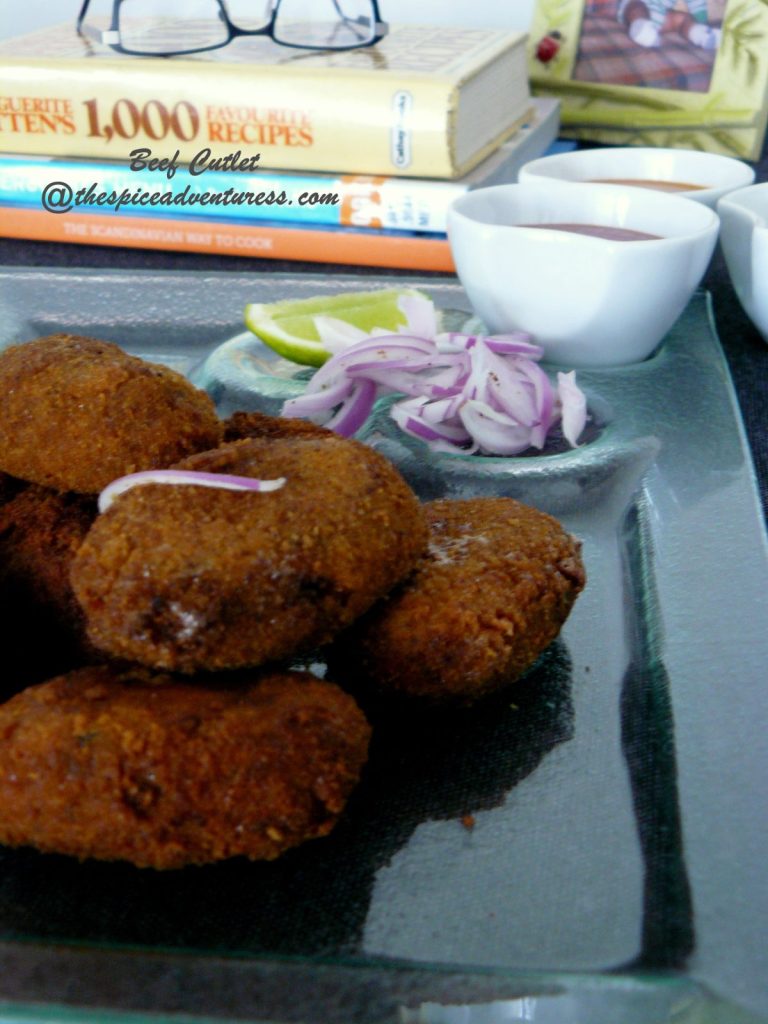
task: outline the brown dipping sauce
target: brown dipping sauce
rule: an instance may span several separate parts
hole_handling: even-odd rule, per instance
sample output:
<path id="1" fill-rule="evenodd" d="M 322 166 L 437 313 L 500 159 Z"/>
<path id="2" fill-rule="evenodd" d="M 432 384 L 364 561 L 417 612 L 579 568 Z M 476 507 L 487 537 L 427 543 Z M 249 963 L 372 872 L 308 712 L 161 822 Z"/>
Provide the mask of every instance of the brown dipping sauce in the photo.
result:
<path id="1" fill-rule="evenodd" d="M 624 185 L 639 187 L 668 192 L 703 190 L 709 186 L 697 184 L 667 180 L 620 178 L 598 178 L 596 179 L 586 179 L 590 182 L 595 183 L 602 183 Z"/>
<path id="2" fill-rule="evenodd" d="M 538 224 L 520 224 L 516 226 L 531 228 L 541 228 L 569 232 L 607 239 L 614 241 L 631 241 L 654 240 L 662 238 L 662 236 L 626 228 L 591 224 L 573 223 L 540 223 Z"/>

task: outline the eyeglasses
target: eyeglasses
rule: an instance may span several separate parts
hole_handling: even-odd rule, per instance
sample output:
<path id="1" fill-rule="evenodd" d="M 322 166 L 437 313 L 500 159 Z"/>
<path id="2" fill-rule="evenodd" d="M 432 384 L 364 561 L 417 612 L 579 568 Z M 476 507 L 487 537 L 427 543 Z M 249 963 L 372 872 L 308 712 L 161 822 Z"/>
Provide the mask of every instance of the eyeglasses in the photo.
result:
<path id="1" fill-rule="evenodd" d="M 258 0 L 113 0 L 110 28 L 101 30 L 83 23 L 92 0 L 84 0 L 76 24 L 78 32 L 89 36 L 119 52 L 132 55 L 165 57 L 195 53 L 220 48 L 241 36 L 268 36 L 281 45 L 310 50 L 347 50 L 372 46 L 387 34 L 388 25 L 381 20 L 377 0 L 268 0 L 263 16 L 254 13 L 254 7 L 260 7 Z"/>

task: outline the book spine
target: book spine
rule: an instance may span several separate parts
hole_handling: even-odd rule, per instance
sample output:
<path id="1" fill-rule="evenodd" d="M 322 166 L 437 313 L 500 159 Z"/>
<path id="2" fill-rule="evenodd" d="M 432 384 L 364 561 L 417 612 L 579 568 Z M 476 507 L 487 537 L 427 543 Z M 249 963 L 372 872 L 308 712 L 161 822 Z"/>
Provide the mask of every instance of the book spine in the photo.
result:
<path id="1" fill-rule="evenodd" d="M 112 246 L 169 251 L 185 251 L 262 258 L 448 272 L 455 272 L 447 238 L 417 234 L 349 229 L 299 228 L 276 225 L 198 221 L 167 218 L 132 217 L 123 219 L 109 214 L 78 212 L 66 217 L 56 217 L 42 210 L 0 206 L 0 236 L 30 240 Z"/>
<path id="2" fill-rule="evenodd" d="M 126 161 L 130 150 L 146 146 L 158 160 L 177 153 L 179 161 L 211 166 L 216 160 L 260 158 L 260 165 L 289 169 L 449 178 L 465 171 L 456 166 L 448 122 L 450 82 L 438 75 L 391 75 L 340 68 L 324 70 L 252 65 L 229 65 L 153 60 L 75 60 L 4 57 L 0 71 L 0 148 L 10 152 Z"/>
<path id="3" fill-rule="evenodd" d="M 256 173 L 211 171 L 195 176 L 185 165 L 171 165 L 164 170 L 149 170 L 146 159 L 136 158 L 134 169 L 124 164 L 0 156 L 0 204 L 49 209 L 52 214 L 67 215 L 69 210 L 108 208 L 117 212 L 153 216 L 196 217 L 202 213 L 218 220 L 248 219 L 257 222 L 265 220 L 299 224 L 368 227 L 445 233 L 448 207 L 468 186 L 443 181 L 351 175 L 347 176 L 266 171 Z"/>

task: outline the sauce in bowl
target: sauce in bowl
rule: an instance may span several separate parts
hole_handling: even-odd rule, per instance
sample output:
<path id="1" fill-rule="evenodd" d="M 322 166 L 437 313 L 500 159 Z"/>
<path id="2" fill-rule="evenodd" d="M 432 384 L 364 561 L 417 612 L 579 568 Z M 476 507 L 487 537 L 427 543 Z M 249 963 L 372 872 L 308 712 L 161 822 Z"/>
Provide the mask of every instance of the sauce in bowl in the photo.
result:
<path id="1" fill-rule="evenodd" d="M 594 224 L 570 223 L 533 223 L 515 225 L 520 227 L 533 228 L 539 228 L 576 233 L 616 241 L 634 241 L 657 240 L 664 237 L 632 229 Z"/>
<path id="2" fill-rule="evenodd" d="M 593 183 L 598 183 L 626 185 L 651 189 L 659 191 L 670 192 L 703 190 L 709 187 L 704 185 L 677 181 L 653 179 L 613 178 L 592 178 L 587 180 Z"/>

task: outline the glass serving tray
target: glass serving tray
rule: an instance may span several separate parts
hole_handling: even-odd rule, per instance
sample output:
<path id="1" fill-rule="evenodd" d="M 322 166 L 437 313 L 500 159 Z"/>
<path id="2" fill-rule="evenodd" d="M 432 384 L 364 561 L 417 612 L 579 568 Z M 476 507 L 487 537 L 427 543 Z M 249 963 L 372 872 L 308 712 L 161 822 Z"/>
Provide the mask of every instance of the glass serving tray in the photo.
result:
<path id="1" fill-rule="evenodd" d="M 392 458 L 422 497 L 506 493 L 553 513 L 581 539 L 589 581 L 559 639 L 520 686 L 468 712 L 413 713 L 412 719 L 377 723 L 367 774 L 334 833 L 266 865 L 239 861 L 163 874 L 12 849 L 0 851 L 0 1020 L 82 1020 L 152 1019 L 369 1024 L 413 1024 L 728 1022 L 768 1020 L 768 906 L 765 783 L 768 773 L 768 599 L 768 549 L 745 437 L 706 295 L 700 292 L 655 355 L 641 365 L 577 374 L 603 424 L 596 440 L 571 453 L 514 460 L 433 457 L 392 430 L 383 408 L 365 438 Z M 244 304 L 394 283 L 386 278 L 0 269 L 0 346 L 59 331 L 94 335 L 198 377 L 208 353 L 241 330 Z M 395 281 L 424 288 L 442 308 L 470 311 L 454 278 Z"/>

